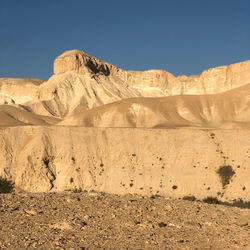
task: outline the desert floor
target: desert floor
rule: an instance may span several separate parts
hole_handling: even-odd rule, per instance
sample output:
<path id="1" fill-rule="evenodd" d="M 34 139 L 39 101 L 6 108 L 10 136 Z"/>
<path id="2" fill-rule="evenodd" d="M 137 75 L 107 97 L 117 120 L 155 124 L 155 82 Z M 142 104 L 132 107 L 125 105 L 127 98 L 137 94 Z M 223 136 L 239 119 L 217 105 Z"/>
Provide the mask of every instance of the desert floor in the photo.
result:
<path id="1" fill-rule="evenodd" d="M 209 204 L 197 201 L 179 200 L 156 196 L 146 197 L 135 195 L 127 195 L 123 196 L 96 192 L 81 192 L 77 193 L 72 191 L 61 193 L 16 193 L 0 195 L 0 249 L 19 249 L 147 249 L 250 249 L 250 209 L 214 204 Z"/>

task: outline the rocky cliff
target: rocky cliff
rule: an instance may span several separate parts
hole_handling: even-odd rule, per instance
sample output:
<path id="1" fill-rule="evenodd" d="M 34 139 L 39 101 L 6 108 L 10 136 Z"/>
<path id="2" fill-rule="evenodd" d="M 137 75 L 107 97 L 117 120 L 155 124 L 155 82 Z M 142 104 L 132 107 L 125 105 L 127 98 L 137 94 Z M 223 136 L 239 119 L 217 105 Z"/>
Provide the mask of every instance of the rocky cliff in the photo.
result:
<path id="1" fill-rule="evenodd" d="M 0 79 L 0 91 L 2 95 L 1 102 L 6 104 L 6 97 L 8 104 L 12 100 L 17 104 L 25 105 L 30 111 L 39 115 L 61 118 L 73 115 L 82 111 L 87 110 L 129 98 L 142 97 L 163 97 L 179 95 L 205 95 L 222 93 L 243 86 L 250 84 L 250 61 L 215 68 L 206 70 L 199 76 L 183 76 L 175 77 L 172 74 L 162 70 L 151 70 L 143 72 L 129 71 L 125 71 L 91 56 L 79 50 L 73 50 L 64 53 L 55 59 L 54 66 L 54 75 L 47 81 L 41 81 L 34 79 Z"/>
<path id="2" fill-rule="evenodd" d="M 73 50 L 64 53 L 54 60 L 54 74 L 49 80 L 1 78 L 0 83 L 0 175 L 8 178 L 14 181 L 17 189 L 33 192 L 59 191 L 76 189 L 95 190 L 122 194 L 127 193 L 156 194 L 174 197 L 180 197 L 193 195 L 199 198 L 214 196 L 227 201 L 240 198 L 244 200 L 250 200 L 249 182 L 250 144 L 250 61 L 205 70 L 200 76 L 175 76 L 163 70 L 151 70 L 143 72 L 125 71 L 91 56 L 81 51 Z"/>
<path id="3" fill-rule="evenodd" d="M 0 174 L 13 179 L 18 187 L 26 191 L 37 192 L 58 191 L 79 189 L 86 190 L 95 190 L 120 194 L 131 193 L 137 193 L 149 195 L 156 194 L 173 197 L 181 197 L 193 195 L 198 198 L 204 198 L 208 196 L 216 196 L 220 199 L 229 201 L 240 198 L 246 200 L 250 198 L 249 166 L 250 162 L 250 137 L 249 130 L 229 130 L 157 129 L 153 130 L 149 129 L 87 128 L 78 127 L 73 128 L 61 127 L 17 127 L 0 129 L 0 159 L 1 163 Z"/>

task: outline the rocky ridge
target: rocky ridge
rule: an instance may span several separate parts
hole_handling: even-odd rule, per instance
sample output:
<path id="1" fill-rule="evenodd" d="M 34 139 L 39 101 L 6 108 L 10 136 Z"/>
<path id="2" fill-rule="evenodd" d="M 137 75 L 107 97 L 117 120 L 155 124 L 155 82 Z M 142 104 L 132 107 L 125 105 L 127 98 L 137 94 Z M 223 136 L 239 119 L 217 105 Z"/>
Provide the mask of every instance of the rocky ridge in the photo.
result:
<path id="1" fill-rule="evenodd" d="M 126 99 L 141 97 L 163 97 L 183 95 L 206 95 L 223 93 L 236 88 L 246 86 L 250 84 L 250 61 L 215 68 L 206 70 L 199 76 L 181 76 L 175 77 L 172 74 L 162 70 L 151 70 L 143 72 L 127 71 L 122 70 L 108 63 L 103 62 L 79 50 L 73 50 L 64 53 L 55 59 L 54 66 L 54 75 L 47 81 L 32 79 L 8 79 L 4 78 L 0 79 L 0 91 L 2 95 L 0 98 L 1 103 L 6 103 L 6 98 L 9 98 L 7 103 L 11 103 L 12 99 L 17 105 L 24 105 L 29 111 L 38 115 L 51 116 L 63 119 L 77 113 Z M 249 98 L 248 92 L 244 94 Z"/>

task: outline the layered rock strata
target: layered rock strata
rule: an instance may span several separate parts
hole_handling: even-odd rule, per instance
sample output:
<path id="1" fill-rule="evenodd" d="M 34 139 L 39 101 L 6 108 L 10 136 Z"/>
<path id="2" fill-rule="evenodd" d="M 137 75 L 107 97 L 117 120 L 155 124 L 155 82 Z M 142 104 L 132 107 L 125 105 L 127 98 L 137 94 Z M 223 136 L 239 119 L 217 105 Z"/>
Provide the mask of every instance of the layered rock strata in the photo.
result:
<path id="1" fill-rule="evenodd" d="M 77 50 L 64 53 L 54 61 L 54 74 L 49 80 L 0 78 L 0 176 L 6 177 L 14 181 L 17 189 L 32 192 L 39 192 L 73 190 L 94 190 L 121 194 L 130 193 L 138 193 L 146 195 L 156 194 L 174 197 L 194 196 L 200 199 L 212 196 L 222 200 L 231 201 L 239 198 L 246 201 L 250 199 L 249 185 L 250 135 L 250 61 L 205 70 L 200 76 L 175 76 L 163 70 L 151 70 L 143 72 L 125 71 Z"/>
<path id="2" fill-rule="evenodd" d="M 249 165 L 250 161 L 250 137 L 249 130 L 229 130 L 157 129 L 153 130 L 147 129 L 90 128 L 44 127 L 28 127 L 21 127 L 0 129 L 0 156 L 1 163 L 0 174 L 14 180 L 18 188 L 30 192 L 40 192 L 82 189 L 83 190 L 94 190 L 120 194 L 131 193 L 137 193 L 147 195 L 155 194 L 174 197 L 194 196 L 200 199 L 210 196 L 217 197 L 221 200 L 231 200 L 241 198 L 246 201 L 250 199 Z"/>

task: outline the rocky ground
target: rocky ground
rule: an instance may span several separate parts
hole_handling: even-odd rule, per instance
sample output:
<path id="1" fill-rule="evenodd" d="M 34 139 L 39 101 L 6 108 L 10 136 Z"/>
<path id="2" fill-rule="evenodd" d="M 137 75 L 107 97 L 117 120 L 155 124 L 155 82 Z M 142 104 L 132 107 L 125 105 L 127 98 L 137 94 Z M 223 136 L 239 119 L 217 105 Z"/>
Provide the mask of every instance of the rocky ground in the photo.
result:
<path id="1" fill-rule="evenodd" d="M 115 249 L 250 249 L 250 209 L 211 204 L 196 201 L 178 200 L 155 196 L 147 197 L 132 195 L 123 196 L 92 192 L 66 192 L 62 193 L 26 193 L 0 194 L 0 249 Z"/>

